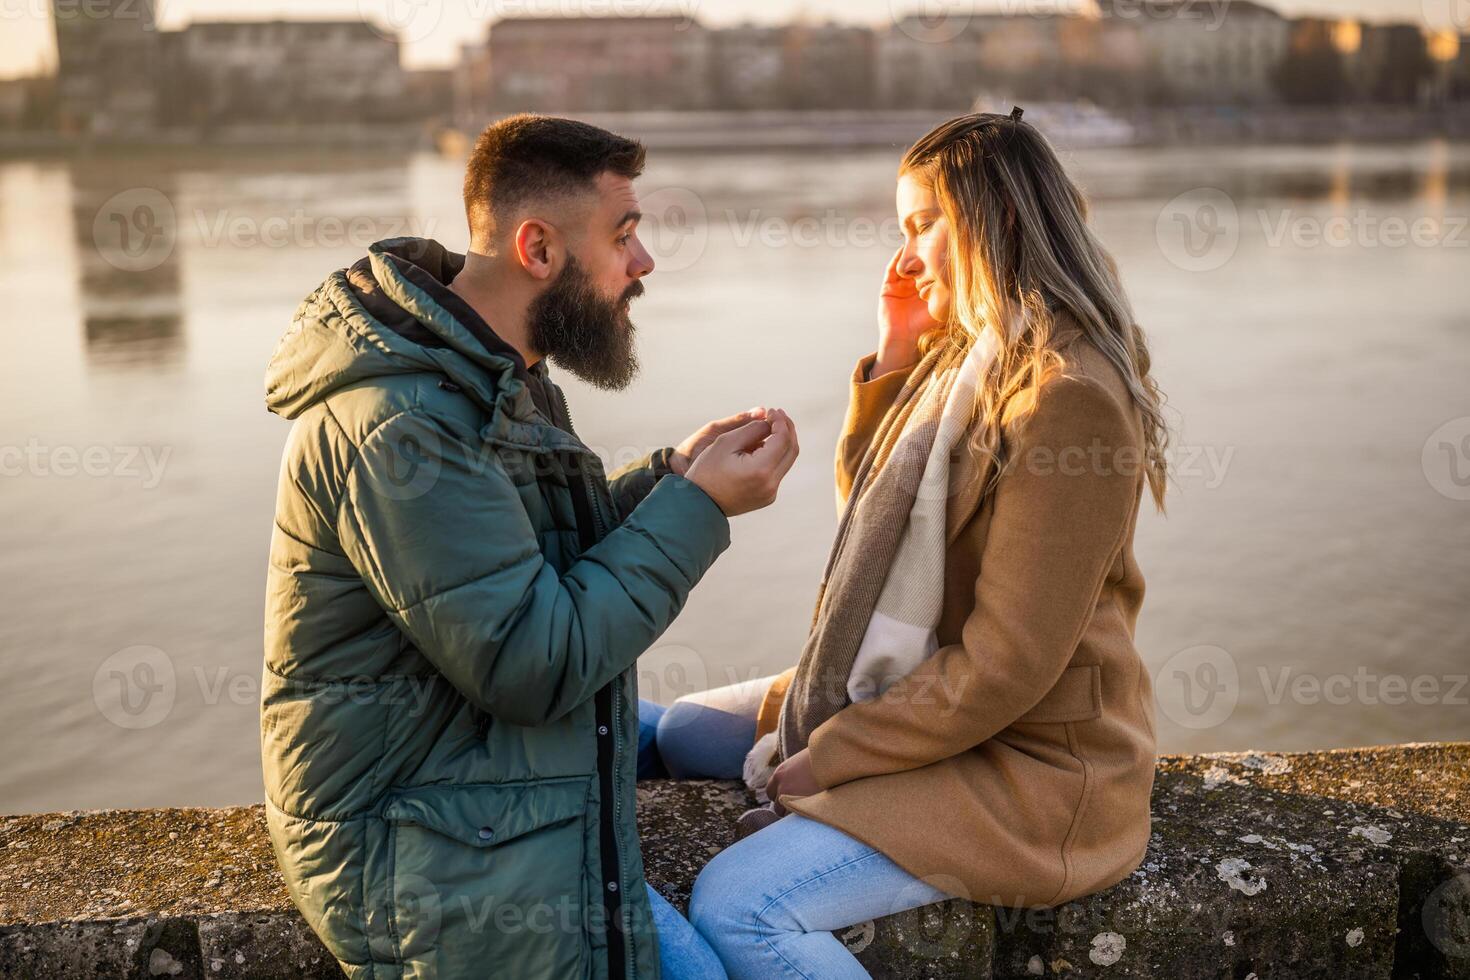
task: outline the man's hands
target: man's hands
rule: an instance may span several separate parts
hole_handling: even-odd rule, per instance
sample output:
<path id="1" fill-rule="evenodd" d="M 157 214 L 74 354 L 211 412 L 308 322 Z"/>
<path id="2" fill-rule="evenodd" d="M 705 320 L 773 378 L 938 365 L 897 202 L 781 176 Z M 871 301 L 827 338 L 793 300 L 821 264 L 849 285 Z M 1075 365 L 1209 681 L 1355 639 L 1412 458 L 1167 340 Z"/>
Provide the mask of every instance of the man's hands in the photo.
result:
<path id="1" fill-rule="evenodd" d="M 796 430 L 788 415 L 780 409 L 769 409 L 764 415 L 719 433 L 700 450 L 683 475 L 704 490 L 729 518 L 768 506 L 775 500 L 780 483 L 795 461 L 799 453 Z M 691 443 L 697 442 L 702 430 L 691 437 Z M 727 419 L 710 425 L 721 426 L 733 420 Z"/>
<path id="2" fill-rule="evenodd" d="M 902 246 L 889 261 L 880 293 L 878 308 L 879 342 L 877 359 L 870 372 L 870 378 L 874 379 L 892 371 L 912 366 L 919 360 L 918 341 L 922 334 L 939 326 L 929 312 L 926 302 L 919 294 L 915 280 L 900 273 L 898 269 L 903 253 Z"/>
<path id="3" fill-rule="evenodd" d="M 766 792 L 777 814 L 783 815 L 788 811 L 779 803 L 779 795 L 784 794 L 802 796 L 814 795 L 822 790 L 815 778 L 811 763 L 810 751 L 807 747 L 782 763 L 774 770 L 767 783 Z"/>
<path id="4" fill-rule="evenodd" d="M 736 415 L 710 422 L 696 431 L 677 446 L 669 461 L 671 467 L 676 475 L 685 476 L 688 469 L 703 451 L 709 447 L 719 436 L 736 429 L 754 420 L 765 419 L 768 411 L 765 407 L 756 407 Z"/>

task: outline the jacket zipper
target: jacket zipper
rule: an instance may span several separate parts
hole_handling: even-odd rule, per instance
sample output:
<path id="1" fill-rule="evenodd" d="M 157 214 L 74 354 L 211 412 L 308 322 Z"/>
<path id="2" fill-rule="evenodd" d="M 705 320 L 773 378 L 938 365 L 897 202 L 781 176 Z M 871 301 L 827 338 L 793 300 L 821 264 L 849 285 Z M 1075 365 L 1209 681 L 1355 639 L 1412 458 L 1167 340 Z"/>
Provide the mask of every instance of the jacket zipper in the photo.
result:
<path id="1" fill-rule="evenodd" d="M 617 793 L 615 767 L 621 750 L 620 703 L 615 686 L 618 681 L 614 678 L 595 694 L 595 711 L 598 736 L 598 770 L 600 793 L 600 842 L 602 873 L 600 901 L 604 910 L 603 921 L 609 929 L 607 936 L 608 980 L 624 980 L 633 971 L 629 964 L 623 917 L 622 886 L 623 854 L 618 831 L 621 815 L 620 800 Z M 605 534 L 599 498 L 584 474 L 578 478 L 592 515 L 595 542 L 601 541 Z M 555 395 L 570 434 L 576 438 L 575 428 L 564 393 L 557 387 L 545 382 Z"/>

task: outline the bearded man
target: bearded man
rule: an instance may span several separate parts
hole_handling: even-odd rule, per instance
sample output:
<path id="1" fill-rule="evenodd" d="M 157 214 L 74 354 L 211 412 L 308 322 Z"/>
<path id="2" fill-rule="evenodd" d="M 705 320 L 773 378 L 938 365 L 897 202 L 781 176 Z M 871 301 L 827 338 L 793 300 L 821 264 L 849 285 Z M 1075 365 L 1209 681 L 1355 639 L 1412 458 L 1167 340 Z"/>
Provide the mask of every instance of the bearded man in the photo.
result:
<path id="1" fill-rule="evenodd" d="M 269 364 L 267 407 L 292 422 L 280 475 L 268 577 L 261 740 L 269 834 L 293 901 L 350 977 L 656 978 L 661 944 L 684 924 L 645 884 L 634 817 L 638 733 L 635 661 L 667 627 L 729 540 L 728 518 L 768 505 L 799 449 L 787 414 L 764 408 L 719 420 L 607 478 L 598 459 L 574 434 L 563 394 L 547 375 L 547 361 L 607 390 L 626 387 L 637 373 L 629 308 L 655 264 L 637 237 L 641 145 L 574 120 L 520 115 L 483 132 L 469 160 L 463 189 L 471 243 L 465 256 L 424 238 L 380 241 L 354 266 L 334 273 L 304 300 Z"/>

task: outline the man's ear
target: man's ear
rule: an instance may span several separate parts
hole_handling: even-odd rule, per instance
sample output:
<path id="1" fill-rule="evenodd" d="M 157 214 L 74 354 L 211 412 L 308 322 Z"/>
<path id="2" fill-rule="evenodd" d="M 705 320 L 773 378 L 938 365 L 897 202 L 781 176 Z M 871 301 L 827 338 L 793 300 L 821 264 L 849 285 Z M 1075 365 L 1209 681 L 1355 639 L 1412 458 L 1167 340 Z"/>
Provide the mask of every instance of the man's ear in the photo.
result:
<path id="1" fill-rule="evenodd" d="M 517 227 L 513 243 L 516 257 L 524 269 L 536 279 L 547 279 L 552 276 L 556 262 L 557 245 L 554 229 L 540 219 L 528 218 Z"/>

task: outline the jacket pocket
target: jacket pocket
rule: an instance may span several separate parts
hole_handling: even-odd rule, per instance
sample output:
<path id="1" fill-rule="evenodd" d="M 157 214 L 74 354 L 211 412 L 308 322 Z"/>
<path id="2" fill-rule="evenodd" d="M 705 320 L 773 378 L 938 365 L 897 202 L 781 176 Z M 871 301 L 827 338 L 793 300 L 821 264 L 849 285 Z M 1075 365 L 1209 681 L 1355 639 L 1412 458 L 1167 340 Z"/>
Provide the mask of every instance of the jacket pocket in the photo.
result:
<path id="1" fill-rule="evenodd" d="M 415 968 L 414 975 L 581 978 L 589 968 L 590 945 L 585 922 L 584 862 L 591 776 L 537 781 L 424 787 L 391 791 L 381 814 L 390 827 L 388 921 L 399 961 Z"/>
<path id="2" fill-rule="evenodd" d="M 1019 718 L 1016 723 L 1063 723 L 1090 720 L 1100 717 L 1102 713 L 1101 682 L 1101 665 L 1080 665 L 1066 668 L 1052 689 L 1034 706 Z"/>

